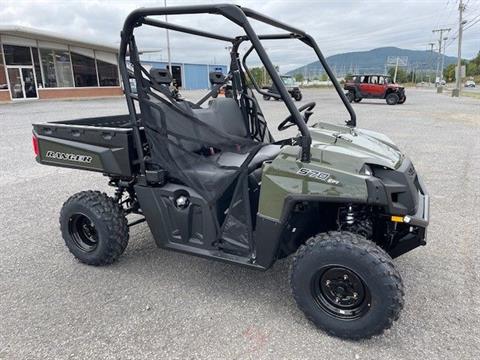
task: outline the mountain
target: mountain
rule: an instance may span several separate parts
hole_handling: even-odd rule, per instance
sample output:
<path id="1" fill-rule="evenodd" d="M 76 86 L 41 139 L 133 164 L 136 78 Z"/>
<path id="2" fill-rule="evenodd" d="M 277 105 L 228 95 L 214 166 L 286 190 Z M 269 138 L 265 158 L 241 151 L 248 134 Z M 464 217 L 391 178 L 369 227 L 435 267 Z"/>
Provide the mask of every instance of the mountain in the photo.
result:
<path id="1" fill-rule="evenodd" d="M 343 76 L 348 73 L 376 73 L 383 74 L 390 65 L 387 66 L 387 59 L 390 57 L 394 62 L 392 66 L 395 66 L 396 58 L 399 57 L 400 66 L 402 64 L 402 60 L 406 60 L 406 66 L 402 67 L 407 70 L 418 69 L 435 71 L 437 62 L 438 53 L 427 51 L 402 49 L 395 47 L 382 47 L 366 51 L 352 52 L 333 55 L 326 58 L 327 62 L 333 71 L 339 76 Z M 302 74 L 306 77 L 310 78 L 324 73 L 323 66 L 317 61 L 287 72 L 288 75 Z M 445 56 L 444 63 L 444 67 L 452 63 L 456 63 L 456 57 Z"/>

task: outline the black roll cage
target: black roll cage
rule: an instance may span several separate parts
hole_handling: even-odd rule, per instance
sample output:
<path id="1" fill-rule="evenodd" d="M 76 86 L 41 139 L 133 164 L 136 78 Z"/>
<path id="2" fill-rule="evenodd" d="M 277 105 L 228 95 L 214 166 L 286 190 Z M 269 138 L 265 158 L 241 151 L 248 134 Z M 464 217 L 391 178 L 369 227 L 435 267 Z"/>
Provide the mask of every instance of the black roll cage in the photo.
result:
<path id="1" fill-rule="evenodd" d="M 135 10 L 129 14 L 125 21 L 121 36 L 119 55 L 119 66 L 130 116 L 141 174 L 145 174 L 145 167 L 139 121 L 137 117 L 133 100 L 138 98 L 131 90 L 129 79 L 130 78 L 126 60 L 127 54 L 132 58 L 139 61 L 138 53 L 133 36 L 134 29 L 144 24 L 152 26 L 232 43 L 231 57 L 238 57 L 238 46 L 245 41 L 251 41 L 251 47 L 243 57 L 242 64 L 256 91 L 263 94 L 273 95 L 259 88 L 246 65 L 246 58 L 254 48 L 278 91 L 275 97 L 281 98 L 285 103 L 293 121 L 298 127 L 301 134 L 301 144 L 302 150 L 301 159 L 304 163 L 310 161 L 310 155 L 311 137 L 306 124 L 290 96 L 274 66 L 270 60 L 260 40 L 298 39 L 313 49 L 333 84 L 336 91 L 340 97 L 350 116 L 350 120 L 346 121 L 347 126 L 356 127 L 356 116 L 354 111 L 314 39 L 303 31 L 268 17 L 250 9 L 231 4 L 216 4 L 214 5 L 202 5 L 142 8 Z M 245 35 L 230 37 L 190 28 L 150 18 L 147 16 L 176 15 L 184 15 L 187 14 L 214 14 L 223 16 L 244 29 Z M 250 24 L 248 18 L 256 20 L 288 32 L 289 33 L 257 35 Z M 136 73 L 135 77 L 143 75 Z"/>

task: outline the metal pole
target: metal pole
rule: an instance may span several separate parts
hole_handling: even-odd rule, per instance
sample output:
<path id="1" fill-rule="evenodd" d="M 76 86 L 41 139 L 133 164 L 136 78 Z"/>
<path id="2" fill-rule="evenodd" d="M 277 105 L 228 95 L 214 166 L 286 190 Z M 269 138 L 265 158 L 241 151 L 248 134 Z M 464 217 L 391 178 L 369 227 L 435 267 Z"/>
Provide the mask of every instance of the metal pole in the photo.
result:
<path id="1" fill-rule="evenodd" d="M 396 83 L 397 74 L 399 62 L 399 57 L 397 57 L 396 62 L 396 64 L 395 69 L 393 82 Z"/>
<path id="2" fill-rule="evenodd" d="M 433 67 L 433 51 L 434 43 L 429 43 L 430 47 L 431 47 L 430 51 L 429 66 L 429 74 L 428 72 L 429 86 L 431 82 L 431 75 Z"/>
<path id="3" fill-rule="evenodd" d="M 457 62 L 456 77 L 456 91 L 452 91 L 452 96 L 459 96 L 461 91 L 461 48 L 462 44 L 463 26 L 463 18 L 462 20 L 463 12 L 465 7 L 462 0 L 460 0 L 459 5 L 459 19 L 458 42 Z"/>
<path id="4" fill-rule="evenodd" d="M 446 46 L 446 41 L 448 38 L 449 37 L 444 37 L 443 40 L 444 42 L 443 47 L 443 51 L 441 59 L 441 64 L 440 79 L 440 83 L 442 82 L 443 78 L 444 62 Z"/>
<path id="5" fill-rule="evenodd" d="M 443 28 L 441 29 L 436 29 L 431 31 L 434 33 L 439 32 L 440 34 L 438 42 L 439 42 L 439 48 L 437 60 L 436 75 L 435 83 L 436 81 L 437 83 L 437 78 L 439 79 L 439 83 L 441 83 L 441 80 L 443 76 L 441 72 L 439 75 L 439 70 L 440 60 L 443 59 L 442 56 L 442 42 L 443 32 L 448 32 L 452 29 L 450 28 Z M 443 64 L 442 66 L 442 73 L 443 71 Z"/>
<path id="6" fill-rule="evenodd" d="M 171 61 L 170 42 L 169 35 L 169 31 L 170 30 L 166 29 L 166 33 L 167 49 L 168 64 L 170 73 L 173 75 L 173 71 Z M 168 17 L 169 16 L 165 15 L 165 22 L 169 23 L 168 22 Z M 167 0 L 164 0 L 164 6 L 167 7 Z"/>

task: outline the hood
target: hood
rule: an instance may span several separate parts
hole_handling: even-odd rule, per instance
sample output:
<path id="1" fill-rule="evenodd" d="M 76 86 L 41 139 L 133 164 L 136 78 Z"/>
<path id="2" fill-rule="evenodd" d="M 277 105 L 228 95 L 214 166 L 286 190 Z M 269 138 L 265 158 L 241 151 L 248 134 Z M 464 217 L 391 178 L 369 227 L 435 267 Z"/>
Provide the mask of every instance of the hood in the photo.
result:
<path id="1" fill-rule="evenodd" d="M 364 164 L 371 164 L 393 169 L 399 168 L 404 156 L 395 144 L 386 136 L 382 134 L 367 130 L 323 123 L 316 123 L 310 130 L 312 141 L 312 161 L 319 161 L 332 164 L 343 164 L 343 168 L 347 171 L 358 172 Z"/>
<path id="2" fill-rule="evenodd" d="M 391 88 L 396 89 L 400 89 L 404 88 L 404 87 L 396 83 L 392 83 L 394 84 L 388 84 L 388 87 Z"/>

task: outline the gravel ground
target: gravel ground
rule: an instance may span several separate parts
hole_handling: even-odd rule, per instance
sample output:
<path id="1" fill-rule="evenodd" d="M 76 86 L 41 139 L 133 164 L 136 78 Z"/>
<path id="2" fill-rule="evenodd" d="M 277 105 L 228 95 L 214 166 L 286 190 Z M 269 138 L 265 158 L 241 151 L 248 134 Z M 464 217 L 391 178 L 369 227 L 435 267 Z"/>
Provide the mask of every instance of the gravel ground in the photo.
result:
<path id="1" fill-rule="evenodd" d="M 388 106 L 382 101 L 364 101 L 354 105 L 360 126 L 386 133 L 412 158 L 418 171 L 424 178 L 432 197 L 428 244 L 397 259 L 396 264 L 404 279 L 406 290 L 406 304 L 399 321 L 383 336 L 360 342 L 343 341 L 326 335 L 312 326 L 297 308 L 291 296 L 287 278 L 289 260 L 279 261 L 270 271 L 260 272 L 156 248 L 146 223 L 131 229 L 130 244 L 118 263 L 108 267 L 96 268 L 79 264 L 66 250 L 59 232 L 58 217 L 60 206 L 72 193 L 88 189 L 111 191 L 102 175 L 35 164 L 31 147 L 31 122 L 113 114 L 127 111 L 123 99 L 31 102 L 0 105 L 0 197 L 0 359 L 34 358 L 77 359 L 153 359 L 407 359 L 479 359 L 480 355 L 479 247 L 474 242 L 479 240 L 480 118 L 480 101 L 469 98 L 452 98 L 425 90 L 407 90 L 408 99 L 404 105 Z M 347 117 L 332 92 L 322 90 L 305 91 L 304 102 L 316 99 L 316 114 L 310 119 L 337 122 Z M 259 101 L 274 127 L 287 114 L 282 103 Z"/>

